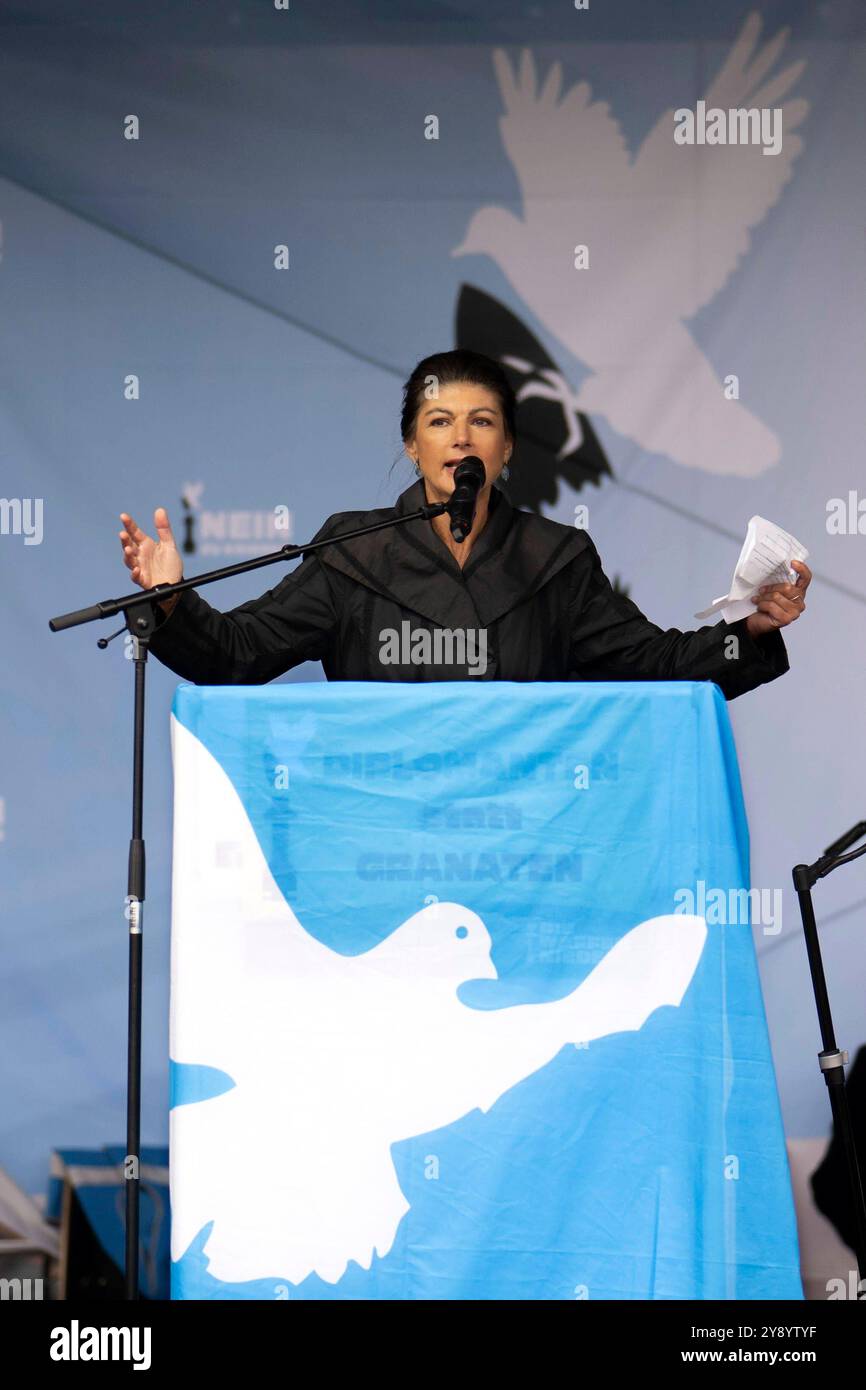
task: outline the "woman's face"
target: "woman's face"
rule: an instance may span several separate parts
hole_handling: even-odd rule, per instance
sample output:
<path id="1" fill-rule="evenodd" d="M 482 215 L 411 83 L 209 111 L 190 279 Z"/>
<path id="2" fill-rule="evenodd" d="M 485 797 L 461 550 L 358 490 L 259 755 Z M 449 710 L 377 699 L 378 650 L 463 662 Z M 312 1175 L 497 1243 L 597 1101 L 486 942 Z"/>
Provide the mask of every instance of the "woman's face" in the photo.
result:
<path id="1" fill-rule="evenodd" d="M 475 455 L 485 464 L 487 490 L 501 472 L 511 453 L 512 445 L 496 393 L 473 383 L 459 382 L 440 387 L 436 399 L 423 399 L 417 415 L 413 437 L 406 441 L 406 453 L 420 466 L 429 502 L 446 502 L 454 489 L 454 469 L 461 459 Z"/>

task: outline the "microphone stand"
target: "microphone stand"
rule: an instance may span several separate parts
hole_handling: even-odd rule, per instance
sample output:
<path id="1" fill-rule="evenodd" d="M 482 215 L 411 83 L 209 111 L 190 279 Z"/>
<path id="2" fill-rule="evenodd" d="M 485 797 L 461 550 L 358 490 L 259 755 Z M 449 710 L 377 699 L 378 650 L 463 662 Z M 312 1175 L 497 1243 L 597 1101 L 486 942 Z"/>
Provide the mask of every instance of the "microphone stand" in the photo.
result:
<path id="1" fill-rule="evenodd" d="M 818 1056 L 819 1065 L 828 1089 L 836 1134 L 840 1137 L 846 1162 L 855 1223 L 855 1254 L 858 1265 L 858 1299 L 866 1299 L 866 1290 L 860 1288 L 866 1281 L 866 1208 L 846 1089 L 844 1068 L 850 1058 L 848 1052 L 838 1048 L 836 1043 L 811 893 L 815 883 L 843 864 L 866 854 L 866 845 L 850 853 L 843 853 L 866 833 L 866 821 L 861 821 L 827 848 L 822 856 L 812 865 L 799 864 L 792 869 L 793 882 L 798 896 L 823 1046 Z"/>
<path id="2" fill-rule="evenodd" d="M 134 666 L 132 831 L 129 843 L 124 917 L 129 925 L 127 1075 L 127 1139 L 123 1171 L 126 1191 L 125 1248 L 125 1299 L 139 1299 L 140 1138 L 143 911 L 145 896 L 145 844 L 143 829 L 144 714 L 146 664 L 150 639 L 156 624 L 156 605 L 174 594 L 268 565 L 288 561 L 335 543 L 351 539 L 414 520 L 430 520 L 450 510 L 451 502 L 426 504 L 414 512 L 381 521 L 300 546 L 286 545 L 277 551 L 170 584 L 161 584 L 52 618 L 48 624 L 53 633 L 123 613 L 125 624 L 108 638 L 99 638 L 97 644 L 103 651 L 120 632 L 128 631 L 132 637 Z"/>

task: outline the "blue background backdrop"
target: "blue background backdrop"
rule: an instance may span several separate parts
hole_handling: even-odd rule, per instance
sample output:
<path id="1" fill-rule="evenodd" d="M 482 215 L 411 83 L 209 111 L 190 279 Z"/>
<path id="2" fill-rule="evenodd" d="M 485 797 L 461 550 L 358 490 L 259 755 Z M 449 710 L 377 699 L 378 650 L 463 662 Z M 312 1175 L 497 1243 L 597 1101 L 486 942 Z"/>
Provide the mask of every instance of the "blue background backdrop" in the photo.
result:
<path id="1" fill-rule="evenodd" d="M 0 1033 L 4 1070 L 0 1163 L 31 1191 L 44 1185 L 50 1147 L 118 1141 L 124 1126 L 126 937 L 122 906 L 126 886 L 132 671 L 118 640 L 103 654 L 94 642 L 115 623 L 50 635 L 49 616 L 129 589 L 116 532 L 124 509 L 148 528 L 160 503 L 183 534 L 182 496 L 195 496 L 197 549 L 189 573 L 271 546 L 230 513 L 291 508 L 294 539 L 307 539 L 334 509 L 386 505 L 412 479 L 406 459 L 398 464 L 400 385 L 420 356 L 454 345 L 454 308 L 463 283 L 491 293 L 525 321 L 576 386 L 588 371 L 521 299 L 490 256 L 452 257 L 479 206 L 518 203 L 519 189 L 497 129 L 502 107 L 490 53 L 530 47 L 542 72 L 559 57 L 567 87 L 584 78 L 615 113 L 631 152 L 667 107 L 693 104 L 732 47 L 750 7 L 628 3 L 578 12 L 563 5 L 291 4 L 213 3 L 203 7 L 28 0 L 0 14 L 0 451 L 3 496 L 44 499 L 42 544 L 0 534 L 3 744 L 0 760 L 0 867 L 3 909 Z M 830 1117 L 815 1055 L 820 1044 L 790 873 L 863 815 L 864 536 L 827 534 L 826 501 L 862 484 L 864 413 L 863 149 L 866 12 L 854 1 L 763 3 L 764 39 L 791 25 L 784 62 L 805 61 L 796 91 L 811 103 L 791 181 L 758 227 L 740 267 L 690 327 L 719 374 L 736 369 L 752 408 L 781 440 L 780 463 L 754 478 L 717 476 L 645 450 L 593 417 L 613 474 L 588 496 L 563 487 L 548 515 L 570 522 L 576 500 L 590 502 L 589 527 L 606 567 L 657 624 L 682 628 L 727 585 L 750 514 L 775 519 L 808 545 L 815 578 L 805 619 L 785 631 L 792 672 L 731 706 L 751 829 L 753 883 L 784 890 L 783 931 L 756 939 L 786 1129 L 790 1135 L 824 1134 Z M 153 661 L 149 678 L 146 828 L 148 843 L 143 1140 L 166 1140 L 170 794 L 168 714 L 176 679 Z M 852 1051 L 862 1041 L 863 877 L 854 865 L 819 886 L 816 898 L 838 1036 Z M 267 587 L 255 574 L 206 595 L 226 609 Z M 274 270 L 273 247 L 291 246 L 290 270 Z M 424 118 L 439 113 L 440 140 L 424 140 Z M 140 400 L 123 398 L 127 374 L 140 376 Z M 122 138 L 128 113 L 141 121 L 139 141 Z M 319 679 L 319 668 L 302 667 L 289 680 Z"/>

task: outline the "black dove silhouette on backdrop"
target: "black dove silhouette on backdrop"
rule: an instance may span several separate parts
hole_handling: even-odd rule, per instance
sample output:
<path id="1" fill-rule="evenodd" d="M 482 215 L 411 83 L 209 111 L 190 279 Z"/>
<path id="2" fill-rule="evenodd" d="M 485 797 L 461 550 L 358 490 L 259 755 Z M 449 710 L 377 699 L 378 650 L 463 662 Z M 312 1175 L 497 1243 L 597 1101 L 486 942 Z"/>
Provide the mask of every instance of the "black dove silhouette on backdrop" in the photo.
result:
<path id="1" fill-rule="evenodd" d="M 562 482 L 577 494 L 589 483 L 600 488 L 603 476 L 614 477 L 611 465 L 587 415 L 573 408 L 576 391 L 531 331 L 508 307 L 482 290 L 464 283 L 460 288 L 455 317 L 455 346 L 483 353 L 500 363 L 516 393 L 520 461 L 511 468 L 506 490 L 513 504 L 536 512 L 559 501 Z M 611 580 L 616 591 L 627 596 L 629 590 L 616 579 Z"/>
<path id="2" fill-rule="evenodd" d="M 542 504 L 555 504 L 559 499 L 561 480 L 577 493 L 589 482 L 599 487 L 604 474 L 613 477 L 611 466 L 587 416 L 570 406 L 576 392 L 529 329 L 504 304 L 474 286 L 461 285 L 456 312 L 456 346 L 486 354 L 501 364 L 518 398 L 517 422 L 520 436 L 520 463 L 511 470 L 507 493 L 514 504 L 538 512 Z"/>

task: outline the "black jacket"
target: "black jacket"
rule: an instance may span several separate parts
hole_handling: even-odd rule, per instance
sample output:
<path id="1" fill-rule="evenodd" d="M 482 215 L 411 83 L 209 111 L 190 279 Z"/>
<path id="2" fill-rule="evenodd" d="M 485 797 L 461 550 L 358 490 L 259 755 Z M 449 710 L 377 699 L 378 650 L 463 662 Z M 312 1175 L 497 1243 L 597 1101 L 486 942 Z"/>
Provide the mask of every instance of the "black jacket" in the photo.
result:
<path id="1" fill-rule="evenodd" d="M 663 630 L 648 620 L 633 601 L 616 593 L 605 576 L 597 550 L 588 533 L 518 509 L 494 486 L 488 519 L 463 571 L 428 521 L 417 520 L 349 542 L 335 543 L 309 555 L 270 591 L 223 614 L 192 590 L 184 592 L 170 617 L 161 614 L 150 644 L 154 654 L 179 676 L 197 685 L 263 684 L 307 660 L 320 660 L 328 680 L 416 681 L 465 679 L 510 680 L 713 680 L 728 701 L 788 671 L 787 653 L 779 630 L 753 640 L 744 621 L 703 626 L 695 631 Z M 426 500 L 421 479 L 401 494 L 394 508 L 332 515 L 315 539 L 419 508 Z"/>

